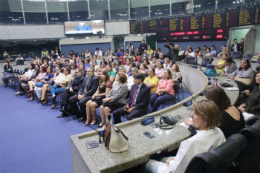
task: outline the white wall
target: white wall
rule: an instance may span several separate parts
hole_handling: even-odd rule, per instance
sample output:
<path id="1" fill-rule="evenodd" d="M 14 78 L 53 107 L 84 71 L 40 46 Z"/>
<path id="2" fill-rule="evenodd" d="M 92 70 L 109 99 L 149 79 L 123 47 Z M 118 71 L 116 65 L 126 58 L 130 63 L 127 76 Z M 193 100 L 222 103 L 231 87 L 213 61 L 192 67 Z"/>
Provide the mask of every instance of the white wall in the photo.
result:
<path id="1" fill-rule="evenodd" d="M 22 25 L 20 26 L 0 25 L 0 40 L 7 40 L 26 39 L 39 39 L 43 38 L 47 39 L 56 38 L 60 38 L 65 37 L 64 32 L 64 25 Z"/>
<path id="2" fill-rule="evenodd" d="M 19 26 L 7 25 L 0 25 L 0 40 L 6 40 L 27 39 L 39 39 L 43 38 L 46 39 L 57 38 L 61 38 L 66 37 L 64 34 L 64 25 L 23 25 Z M 130 34 L 130 32 L 129 21 L 120 21 L 116 22 L 109 22 L 105 23 L 106 34 L 104 35 L 111 35 L 109 36 L 116 35 L 123 35 Z"/>

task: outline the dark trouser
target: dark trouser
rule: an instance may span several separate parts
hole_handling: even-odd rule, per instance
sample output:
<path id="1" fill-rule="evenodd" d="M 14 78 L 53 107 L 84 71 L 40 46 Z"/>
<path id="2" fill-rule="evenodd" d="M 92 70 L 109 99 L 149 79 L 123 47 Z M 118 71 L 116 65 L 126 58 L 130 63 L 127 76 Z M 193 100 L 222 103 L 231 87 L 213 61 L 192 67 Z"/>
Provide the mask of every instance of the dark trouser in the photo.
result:
<path id="1" fill-rule="evenodd" d="M 180 61 L 184 59 L 185 59 L 186 55 L 180 55 L 182 56 L 178 56 Z"/>
<path id="2" fill-rule="evenodd" d="M 142 109 L 134 110 L 130 113 L 126 112 L 124 109 L 124 107 L 123 107 L 121 108 L 120 108 L 114 111 L 113 114 L 114 119 L 115 123 L 116 124 L 121 122 L 121 116 L 122 116 L 126 115 L 127 120 L 132 120 L 134 118 L 140 117 L 146 114 L 147 112 L 147 107 L 146 109 Z"/>
<path id="3" fill-rule="evenodd" d="M 3 77 L 2 80 L 4 85 L 7 86 L 8 86 L 9 82 L 9 77 Z"/>
<path id="4" fill-rule="evenodd" d="M 151 97 L 150 101 L 151 111 L 152 112 L 158 111 L 157 110 L 161 104 L 163 104 L 171 100 L 175 99 L 175 97 L 173 95 L 169 94 L 165 94 L 161 96 L 159 96 L 155 94 L 154 93 Z"/>
<path id="5" fill-rule="evenodd" d="M 21 86 L 22 82 L 19 81 L 17 88 L 17 91 L 21 92 L 25 92 L 23 88 Z"/>
<path id="6" fill-rule="evenodd" d="M 69 98 L 77 94 L 77 92 L 72 91 L 74 92 L 70 92 L 70 90 L 69 89 L 65 89 L 62 93 L 62 100 L 61 104 L 64 105 L 68 105 L 69 103 Z"/>
<path id="7" fill-rule="evenodd" d="M 248 86 L 247 86 L 241 83 L 242 82 L 235 81 L 238 86 L 239 90 L 239 92 L 241 92 L 246 90 L 250 87 Z"/>
<path id="8" fill-rule="evenodd" d="M 69 100 L 70 106 L 69 111 L 72 115 L 76 115 L 78 117 L 86 117 L 86 102 L 88 102 L 91 98 L 91 96 L 85 97 L 83 97 L 79 102 L 78 98 L 78 94 L 75 95 L 69 98 Z M 80 111 L 77 104 L 77 101 L 80 107 Z"/>

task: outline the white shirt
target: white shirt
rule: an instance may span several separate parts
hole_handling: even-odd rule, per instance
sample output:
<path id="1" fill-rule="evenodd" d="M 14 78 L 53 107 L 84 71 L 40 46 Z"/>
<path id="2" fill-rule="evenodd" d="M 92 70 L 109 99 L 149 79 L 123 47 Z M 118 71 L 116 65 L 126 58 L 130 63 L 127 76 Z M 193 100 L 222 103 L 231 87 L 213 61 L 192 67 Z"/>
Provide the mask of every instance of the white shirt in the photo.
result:
<path id="1" fill-rule="evenodd" d="M 127 84 L 129 91 L 134 83 L 134 78 L 135 77 L 132 76 L 128 77 L 128 81 L 127 79 L 128 82 Z"/>
<path id="2" fill-rule="evenodd" d="M 28 69 L 27 73 L 26 71 L 24 75 L 27 77 L 31 77 L 34 71 L 34 69 Z"/>
<path id="3" fill-rule="evenodd" d="M 222 131 L 218 128 L 213 128 L 215 129 L 205 130 L 197 130 L 197 134 L 188 139 L 181 142 L 180 147 L 177 154 L 174 158 L 174 160 L 170 161 L 169 165 L 168 167 L 166 163 L 161 163 L 159 167 L 157 172 L 162 173 L 184 173 L 189 163 L 195 155 L 205 152 L 207 152 L 225 142 L 226 140 Z"/>
<path id="4" fill-rule="evenodd" d="M 61 82 L 65 81 L 65 75 L 63 73 L 59 73 L 59 75 L 58 76 L 54 76 L 54 80 L 56 86 L 57 85 Z"/>
<path id="5" fill-rule="evenodd" d="M 193 11 L 193 3 L 188 3 L 186 6 L 186 12 L 188 13 L 192 13 Z"/>
<path id="6" fill-rule="evenodd" d="M 194 52 L 190 52 L 192 53 L 188 53 L 189 56 L 194 57 L 194 55 L 195 57 Z"/>
<path id="7" fill-rule="evenodd" d="M 103 51 L 99 50 L 98 54 L 96 50 L 95 52 L 95 56 L 96 55 L 100 57 L 102 57 L 102 52 Z"/>
<path id="8" fill-rule="evenodd" d="M 184 50 L 178 52 L 180 53 L 178 54 L 179 56 L 184 55 Z"/>
<path id="9" fill-rule="evenodd" d="M 234 50 L 236 53 L 237 49 L 237 44 L 234 44 Z"/>

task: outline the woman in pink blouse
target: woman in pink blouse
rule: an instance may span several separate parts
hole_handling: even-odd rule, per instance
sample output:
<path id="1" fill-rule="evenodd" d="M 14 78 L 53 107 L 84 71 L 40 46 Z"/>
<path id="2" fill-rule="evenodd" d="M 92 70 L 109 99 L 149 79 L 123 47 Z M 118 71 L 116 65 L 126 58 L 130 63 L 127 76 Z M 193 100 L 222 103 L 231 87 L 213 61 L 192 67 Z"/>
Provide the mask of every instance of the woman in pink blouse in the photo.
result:
<path id="1" fill-rule="evenodd" d="M 164 74 L 164 70 L 162 61 L 157 61 L 156 66 L 157 64 L 157 68 L 155 70 L 155 74 L 158 78 L 159 80 L 163 79 Z"/>
<path id="2" fill-rule="evenodd" d="M 151 97 L 150 102 L 151 112 L 153 112 L 157 111 L 157 110 L 161 104 L 163 104 L 171 100 L 175 99 L 174 94 L 175 96 L 174 87 L 173 89 L 174 84 L 172 80 L 172 75 L 170 70 L 169 69 L 165 69 L 167 70 L 164 70 L 163 79 L 159 81 L 158 88 L 157 86 L 157 91 Z"/>
<path id="3" fill-rule="evenodd" d="M 45 80 L 46 73 L 47 69 L 45 66 L 41 66 L 40 68 L 40 72 L 35 79 L 33 79 L 30 81 L 28 81 L 29 90 L 28 92 L 30 96 L 30 98 L 29 102 L 33 100 L 34 100 L 33 93 L 34 90 L 32 89 L 35 87 L 35 83 L 41 81 L 41 80 Z"/>

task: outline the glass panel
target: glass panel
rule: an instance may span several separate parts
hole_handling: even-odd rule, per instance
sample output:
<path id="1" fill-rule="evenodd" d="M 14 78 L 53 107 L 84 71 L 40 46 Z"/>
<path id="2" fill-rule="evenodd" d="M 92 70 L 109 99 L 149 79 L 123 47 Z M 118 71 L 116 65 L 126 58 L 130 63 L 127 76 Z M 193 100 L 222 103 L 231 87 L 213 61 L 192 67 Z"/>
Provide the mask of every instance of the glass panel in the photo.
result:
<path id="1" fill-rule="evenodd" d="M 22 24 L 24 23 L 23 18 L 21 5 L 21 1 L 20 0 L 10 1 L 3 1 L 1 0 L 0 4 L 0 23 L 3 24 Z"/>
<path id="2" fill-rule="evenodd" d="M 169 16 L 170 14 L 170 5 L 168 4 L 163 5 L 151 6 L 151 17 L 165 16 Z"/>
<path id="3" fill-rule="evenodd" d="M 215 10 L 215 0 L 194 0 L 194 12 L 204 11 L 209 10 Z"/>
<path id="4" fill-rule="evenodd" d="M 130 0 L 130 15 L 131 19 L 136 19 L 149 18 L 149 1 L 147 0 Z"/>
<path id="5" fill-rule="evenodd" d="M 88 11 L 88 2 L 86 1 L 72 1 L 70 2 L 69 3 L 69 10 L 70 20 L 74 21 L 77 20 L 85 20 L 89 18 Z"/>
<path id="6" fill-rule="evenodd" d="M 230 7 L 230 6 L 241 5 L 243 4 L 243 0 L 218 0 L 218 9 Z"/>
<path id="7" fill-rule="evenodd" d="M 59 23 L 63 23 L 63 22 L 68 20 L 67 7 L 67 2 L 59 2 L 47 1 L 47 7 L 48 15 L 48 19 L 50 24 Z"/>
<path id="8" fill-rule="evenodd" d="M 188 1 L 184 2 L 179 2 L 170 4 L 172 5 L 172 13 L 173 15 L 177 14 L 186 13 L 186 7 L 188 3 Z"/>
<path id="9" fill-rule="evenodd" d="M 32 1 L 23 1 L 24 10 L 25 14 L 26 24 L 45 24 L 47 23 L 45 7 L 45 3 L 44 2 Z"/>
<path id="10" fill-rule="evenodd" d="M 107 21 L 109 20 L 108 13 L 108 0 L 96 1 L 98 0 L 89 0 L 90 10 L 90 18 L 93 19 L 105 19 Z"/>
<path id="11" fill-rule="evenodd" d="M 128 13 L 128 1 L 126 0 L 110 0 L 110 12 L 111 20 L 127 20 L 129 18 Z"/>

